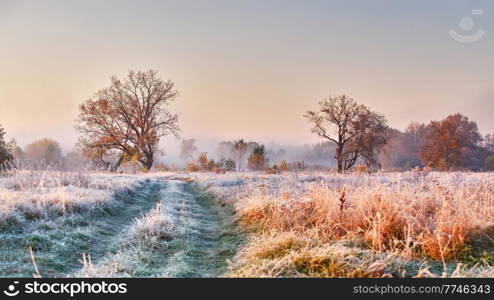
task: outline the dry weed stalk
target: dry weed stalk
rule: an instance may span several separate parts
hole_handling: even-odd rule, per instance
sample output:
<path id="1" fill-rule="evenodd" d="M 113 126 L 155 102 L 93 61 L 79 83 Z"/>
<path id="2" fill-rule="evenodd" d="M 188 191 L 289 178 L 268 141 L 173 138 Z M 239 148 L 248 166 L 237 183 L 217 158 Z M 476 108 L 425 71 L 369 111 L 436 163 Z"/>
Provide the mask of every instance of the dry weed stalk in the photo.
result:
<path id="1" fill-rule="evenodd" d="M 28 247 L 29 252 L 30 254 L 31 260 L 35 270 L 35 273 L 33 273 L 33 277 L 36 278 L 41 278 L 41 275 L 38 268 L 33 252 L 31 247 Z"/>
<path id="2" fill-rule="evenodd" d="M 340 191 L 339 199 L 338 197 L 339 205 L 340 215 L 339 219 L 341 224 L 343 221 L 343 215 L 344 207 L 346 199 L 345 196 L 346 196 L 346 192 L 344 188 Z"/>

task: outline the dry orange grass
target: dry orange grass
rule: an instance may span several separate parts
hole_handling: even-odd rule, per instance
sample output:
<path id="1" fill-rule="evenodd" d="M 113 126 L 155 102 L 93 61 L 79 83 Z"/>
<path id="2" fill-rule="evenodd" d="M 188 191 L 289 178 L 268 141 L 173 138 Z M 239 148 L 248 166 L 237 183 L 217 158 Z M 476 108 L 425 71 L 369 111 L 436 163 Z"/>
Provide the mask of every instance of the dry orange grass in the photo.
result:
<path id="1" fill-rule="evenodd" d="M 305 246 L 307 255 L 314 255 L 312 262 L 317 262 L 320 257 L 312 251 L 320 252 L 336 242 L 351 240 L 358 241 L 362 244 L 358 249 L 368 249 L 374 253 L 391 254 L 410 261 L 430 260 L 446 266 L 449 262 L 460 262 L 474 251 L 492 250 L 494 242 L 494 177 L 490 174 L 456 173 L 404 173 L 400 174 L 364 175 L 328 175 L 320 181 L 300 185 L 291 178 L 285 177 L 286 184 L 273 191 L 258 188 L 254 185 L 245 185 L 250 192 L 247 197 L 237 200 L 236 207 L 241 224 L 256 231 L 256 235 L 292 236 L 280 245 L 276 238 L 271 238 L 262 243 L 258 240 L 249 243 L 240 255 L 244 260 L 250 256 L 250 264 L 256 265 L 255 261 L 266 260 L 260 253 L 294 244 L 293 236 L 308 238 L 312 241 Z M 305 275 L 347 276 L 385 276 L 387 272 L 372 272 L 364 268 L 334 268 L 346 270 L 341 273 L 331 270 L 327 268 L 316 273 L 317 268 L 306 267 Z M 292 255 L 301 255 L 300 249 L 295 251 L 289 246 L 290 251 L 275 250 L 276 254 L 284 258 L 291 257 L 291 266 L 297 265 L 300 260 Z M 258 181 L 257 187 L 270 184 L 263 181 Z M 279 274 L 275 272 L 260 273 L 274 275 Z M 232 273 L 239 275 L 238 269 Z M 428 272 L 423 271 L 420 276 Z"/>
<path id="2" fill-rule="evenodd" d="M 253 226 L 262 231 L 274 230 L 303 232 L 314 228 L 320 241 L 328 241 L 351 236 L 361 236 L 370 248 L 377 251 L 386 251 L 401 250 L 413 255 L 421 257 L 425 255 L 433 259 L 446 260 L 456 259 L 458 255 L 472 239 L 471 233 L 494 222 L 494 186 L 474 187 L 446 192 L 444 187 L 438 187 L 433 183 L 421 187 L 422 191 L 412 188 L 405 188 L 399 192 L 386 190 L 378 186 L 371 189 L 363 189 L 356 187 L 338 191 L 326 185 L 313 186 L 300 197 L 290 199 L 290 192 L 285 192 L 278 196 L 259 196 L 248 198 L 238 205 L 241 220 L 245 226 Z M 487 237 L 494 239 L 494 235 Z"/>
<path id="3" fill-rule="evenodd" d="M 407 262 L 394 254 L 377 253 L 370 250 L 363 250 L 348 241 L 344 241 L 332 243 L 322 243 L 316 239 L 291 232 L 269 232 L 251 236 L 249 241 L 237 256 L 237 260 L 231 265 L 231 271 L 228 275 L 232 277 L 361 277 L 380 277 L 403 276 L 406 272 L 398 273 Z"/>

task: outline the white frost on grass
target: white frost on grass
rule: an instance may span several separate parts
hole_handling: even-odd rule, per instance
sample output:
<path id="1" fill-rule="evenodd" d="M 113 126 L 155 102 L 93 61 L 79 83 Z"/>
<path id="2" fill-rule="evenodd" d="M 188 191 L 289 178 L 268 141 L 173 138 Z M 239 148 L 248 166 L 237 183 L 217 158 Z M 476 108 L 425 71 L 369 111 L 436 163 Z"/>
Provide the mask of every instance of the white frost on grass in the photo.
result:
<path id="1" fill-rule="evenodd" d="M 81 211 L 86 211 L 107 206 L 111 206 L 116 203 L 115 196 L 121 193 L 127 192 L 140 186 L 146 178 L 145 176 L 95 173 L 79 173 L 43 171 L 19 171 L 8 177 L 0 177 L 0 226 L 21 223 L 25 220 L 37 219 L 57 215 L 62 215 L 68 212 Z"/>
<path id="2" fill-rule="evenodd" d="M 95 265 L 88 259 L 83 261 L 83 268 L 73 276 L 80 277 L 133 277 L 142 272 L 148 272 L 146 265 L 154 258 L 151 257 L 160 251 L 160 255 L 166 255 L 161 252 L 168 248 L 168 242 L 174 237 L 176 227 L 168 207 L 169 203 L 165 203 L 166 197 L 164 197 L 162 201 L 158 202 L 155 207 L 142 216 L 138 218 L 124 230 L 122 235 L 118 237 L 116 252 L 107 255 Z M 161 192 L 164 196 L 182 192 L 177 185 L 170 184 L 166 190 Z"/>
<path id="3" fill-rule="evenodd" d="M 321 186 L 336 190 L 344 188 L 361 190 L 380 189 L 386 192 L 396 192 L 427 193 L 432 191 L 426 189 L 433 184 L 444 187 L 455 193 L 480 187 L 490 186 L 494 185 L 494 173 L 452 172 L 447 173 L 437 172 L 423 174 L 412 172 L 398 172 L 363 174 L 339 174 L 332 172 L 286 172 L 282 174 L 270 175 L 252 172 L 219 174 L 205 173 L 190 173 L 188 176 L 200 183 L 204 188 L 208 189 L 222 197 L 235 193 L 252 195 L 257 194 L 268 194 L 276 197 L 280 192 L 289 192 L 293 194 L 300 194 L 317 186 Z"/>
<path id="4" fill-rule="evenodd" d="M 144 216 L 140 218 L 136 218 L 135 222 L 130 227 L 127 234 L 128 242 L 130 244 L 135 244 L 142 243 L 153 248 L 167 248 L 167 241 L 171 239 L 174 226 L 169 215 L 165 211 L 163 202 L 159 202 L 155 207 Z"/>
<path id="5" fill-rule="evenodd" d="M 263 240 L 259 234 L 265 231 L 273 234 L 275 238 L 285 231 L 290 234 L 294 230 L 304 237 L 310 235 L 314 236 L 311 247 L 318 251 L 336 241 L 355 238 L 378 254 L 396 254 L 411 261 L 410 267 L 419 273 L 415 276 L 451 276 L 470 277 L 488 274 L 492 275 L 494 267 L 486 265 L 464 268 L 459 264 L 455 270 L 450 270 L 460 249 L 469 249 L 470 245 L 484 247 L 492 242 L 492 227 L 494 223 L 494 173 L 409 171 L 400 173 L 355 173 L 339 174 L 331 172 L 286 172 L 275 176 L 257 173 L 233 173 L 222 175 L 196 173 L 189 175 L 221 199 L 234 205 L 238 216 L 244 223 L 261 224 L 259 232 L 252 235 Z M 240 252 L 240 258 L 255 258 L 234 268 L 233 276 L 277 276 L 269 272 L 271 265 L 253 256 L 261 247 L 255 242 Z M 435 264 L 448 263 L 448 270 L 442 275 L 415 268 L 417 260 L 432 258 Z M 268 260 L 278 266 L 288 252 L 298 256 L 300 251 L 288 249 L 281 254 L 275 251 L 276 259 Z M 485 259 L 474 253 L 474 262 L 492 260 L 489 256 Z M 344 228 L 344 236 L 334 228 Z M 261 263 L 259 268 L 249 268 L 257 263 Z M 352 269 L 345 276 L 354 276 Z M 240 182 L 237 186 L 225 182 Z M 316 257 L 309 253 L 309 261 Z M 286 267 L 283 272 L 291 269 Z"/>

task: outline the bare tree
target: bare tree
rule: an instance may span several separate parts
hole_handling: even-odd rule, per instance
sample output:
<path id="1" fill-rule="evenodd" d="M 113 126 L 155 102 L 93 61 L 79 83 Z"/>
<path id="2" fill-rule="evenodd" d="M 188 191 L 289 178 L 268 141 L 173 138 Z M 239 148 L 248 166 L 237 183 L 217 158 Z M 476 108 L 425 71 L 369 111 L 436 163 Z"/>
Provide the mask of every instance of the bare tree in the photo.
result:
<path id="1" fill-rule="evenodd" d="M 231 150 L 235 160 L 238 172 L 242 170 L 242 163 L 244 159 L 244 155 L 245 155 L 248 149 L 248 145 L 243 139 L 239 139 L 241 140 L 234 141 Z"/>
<path id="2" fill-rule="evenodd" d="M 80 113 L 77 122 L 76 129 L 80 134 L 80 144 L 89 154 L 93 153 L 98 157 L 102 157 L 112 151 L 117 151 L 119 158 L 112 168 L 116 170 L 125 159 L 134 158 L 147 170 L 151 170 L 161 137 L 171 134 L 178 136 L 178 116 L 169 112 L 167 106 L 179 95 L 174 88 L 174 83 L 169 80 L 164 82 L 154 70 L 135 72 L 131 70 L 123 80 L 112 77 L 110 87 L 98 91 L 93 98 L 86 101 L 79 107 Z"/>
<path id="3" fill-rule="evenodd" d="M 183 139 L 181 145 L 181 150 L 180 155 L 181 159 L 186 160 L 193 158 L 194 155 L 197 150 L 197 148 L 195 144 L 195 139 L 191 138 L 192 139 Z"/>
<path id="4" fill-rule="evenodd" d="M 376 156 L 379 148 L 385 144 L 386 121 L 383 116 L 372 111 L 364 105 L 359 104 L 345 95 L 340 96 L 331 97 L 319 103 L 320 107 L 320 111 L 309 111 L 304 115 L 312 124 L 312 132 L 323 138 L 328 140 L 336 144 L 336 151 L 335 156 L 338 172 L 349 169 L 354 166 L 357 161 L 361 159 L 368 165 L 377 165 Z"/>

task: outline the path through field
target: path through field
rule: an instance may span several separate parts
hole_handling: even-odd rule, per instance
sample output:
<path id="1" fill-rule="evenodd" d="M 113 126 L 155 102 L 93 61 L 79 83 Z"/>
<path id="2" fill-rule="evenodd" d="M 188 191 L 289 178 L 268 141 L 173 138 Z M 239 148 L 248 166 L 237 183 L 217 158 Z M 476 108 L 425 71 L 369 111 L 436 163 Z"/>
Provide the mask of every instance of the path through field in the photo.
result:
<path id="1" fill-rule="evenodd" d="M 175 236 L 169 243 L 169 255 L 164 256 L 166 261 L 163 270 L 163 275 L 173 277 L 211 277 L 220 276 L 227 268 L 226 260 L 234 255 L 239 242 L 239 234 L 233 224 L 231 211 L 223 207 L 210 197 L 203 194 L 198 186 L 190 183 L 175 180 L 168 181 L 162 195 L 166 212 L 170 215 L 175 226 Z"/>
<path id="2" fill-rule="evenodd" d="M 227 270 L 227 260 L 234 255 L 242 237 L 233 222 L 231 210 L 221 205 L 192 182 L 162 178 L 149 183 L 126 199 L 122 199 L 122 205 L 113 209 L 78 216 L 62 217 L 50 221 L 50 227 L 43 224 L 34 224 L 29 228 L 0 233 L 0 254 L 3 258 L 0 262 L 0 276 L 9 276 L 31 277 L 34 270 L 26 249 L 32 246 L 42 277 L 90 276 L 103 276 L 118 277 L 122 276 L 143 277 L 163 276 L 168 277 L 211 277 L 220 276 Z M 158 243 L 146 243 L 131 235 L 135 230 L 137 219 L 154 221 L 158 219 L 151 216 L 158 206 L 162 206 L 159 212 L 173 225 L 166 240 Z M 82 266 L 82 253 L 91 255 L 91 265 Z"/>

